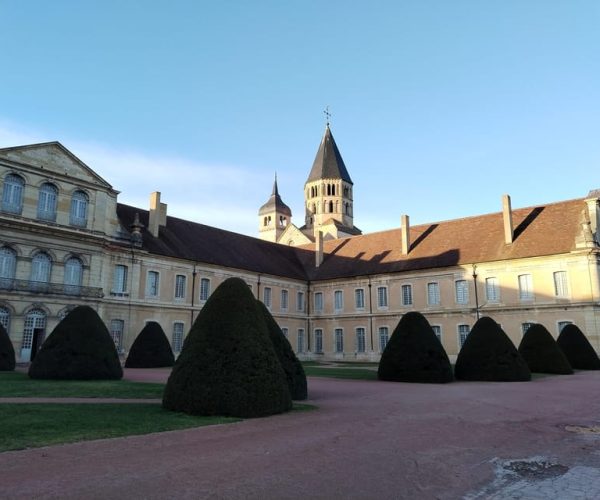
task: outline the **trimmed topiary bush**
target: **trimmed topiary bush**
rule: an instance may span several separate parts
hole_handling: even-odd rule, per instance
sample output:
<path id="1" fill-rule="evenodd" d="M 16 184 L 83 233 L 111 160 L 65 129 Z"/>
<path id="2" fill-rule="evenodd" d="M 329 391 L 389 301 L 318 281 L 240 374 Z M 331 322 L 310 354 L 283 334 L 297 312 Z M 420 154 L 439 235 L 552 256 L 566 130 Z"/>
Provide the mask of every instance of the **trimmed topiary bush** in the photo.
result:
<path id="1" fill-rule="evenodd" d="M 8 334 L 5 328 L 0 323 L 0 371 L 13 371 L 16 365 L 15 352 L 12 343 Z"/>
<path id="2" fill-rule="evenodd" d="M 265 321 L 247 284 L 239 278 L 230 278 L 223 282 L 209 298 L 192 326 L 166 385 L 163 397 L 163 408 L 198 415 L 215 415 L 241 417 L 260 417 L 288 411 L 293 406 L 285 375 L 271 342 Z"/>
<path id="3" fill-rule="evenodd" d="M 600 370 L 600 360 L 597 354 L 581 330 L 575 324 L 569 324 L 564 327 L 560 333 L 557 342 L 567 358 L 573 369 L 586 370 Z"/>
<path id="4" fill-rule="evenodd" d="M 453 380 L 452 370 L 449 359 L 445 351 L 426 318 L 418 312 L 410 312 L 402 316 L 382 354 L 378 369 L 378 379 L 388 381 L 426 383 L 447 383 Z"/>
<path id="5" fill-rule="evenodd" d="M 175 359 L 169 342 L 160 324 L 154 321 L 149 321 L 136 338 L 132 345 L 125 363 L 125 368 L 145 368 L 168 367 L 173 366 Z"/>
<path id="6" fill-rule="evenodd" d="M 572 374 L 573 370 L 567 358 L 548 330 L 542 324 L 533 324 L 527 330 L 522 339 L 518 349 L 519 352 L 527 364 L 531 372 L 540 373 L 563 374 Z"/>
<path id="7" fill-rule="evenodd" d="M 257 300 L 257 305 L 261 311 L 265 320 L 273 347 L 285 374 L 290 393 L 293 400 L 303 400 L 307 399 L 307 382 L 305 373 L 301 363 L 296 356 L 289 342 L 281 330 L 279 326 L 267 308 L 262 302 Z"/>
<path id="8" fill-rule="evenodd" d="M 498 324 L 492 318 L 482 317 L 474 325 L 458 355 L 455 367 L 455 379 L 477 381 L 503 381 L 507 382 L 520 381 L 527 381 L 531 380 L 531 374 L 526 362 L 521 356 L 512 342 Z"/>
<path id="9" fill-rule="evenodd" d="M 106 327 L 96 312 L 90 306 L 78 306 L 71 311 L 55 328 L 43 344 L 29 368 L 29 377 L 36 379 L 112 380 L 122 378 L 123 372 L 114 343 Z"/>

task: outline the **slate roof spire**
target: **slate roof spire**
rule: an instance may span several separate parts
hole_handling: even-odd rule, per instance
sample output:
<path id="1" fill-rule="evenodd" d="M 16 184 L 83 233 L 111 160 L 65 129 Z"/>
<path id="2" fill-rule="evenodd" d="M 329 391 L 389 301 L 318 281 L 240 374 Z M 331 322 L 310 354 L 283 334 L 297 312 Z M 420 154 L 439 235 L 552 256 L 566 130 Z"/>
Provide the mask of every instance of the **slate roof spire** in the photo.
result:
<path id="1" fill-rule="evenodd" d="M 268 201 L 264 205 L 260 207 L 259 211 L 259 215 L 275 212 L 283 214 L 291 218 L 291 210 L 282 200 L 278 191 L 277 176 L 275 173 L 275 178 L 273 186 L 272 193 Z"/>
<path id="2" fill-rule="evenodd" d="M 306 182 L 312 182 L 321 179 L 341 179 L 346 182 L 353 184 L 332 134 L 328 123 L 327 123 L 324 135 L 320 144 L 318 151 L 308 178 Z"/>

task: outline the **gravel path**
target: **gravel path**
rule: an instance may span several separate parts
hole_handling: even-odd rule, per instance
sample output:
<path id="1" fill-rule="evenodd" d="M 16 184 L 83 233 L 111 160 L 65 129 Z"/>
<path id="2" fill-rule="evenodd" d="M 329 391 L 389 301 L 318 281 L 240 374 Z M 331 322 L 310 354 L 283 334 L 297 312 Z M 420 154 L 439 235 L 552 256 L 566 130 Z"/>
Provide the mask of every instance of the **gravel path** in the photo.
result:
<path id="1" fill-rule="evenodd" d="M 398 498 L 416 499 L 493 498 L 600 498 L 600 433 L 593 430 L 600 429 L 600 372 L 579 372 L 572 376 L 546 377 L 527 383 L 454 383 L 446 385 L 429 385 L 309 378 L 309 402 L 320 407 L 317 411 L 297 412 L 233 424 L 11 452 L 0 453 L 0 498 L 170 498 L 321 499 L 354 498 L 375 499 Z M 167 372 L 143 371 L 125 375 L 129 379 L 158 381 L 166 379 Z"/>

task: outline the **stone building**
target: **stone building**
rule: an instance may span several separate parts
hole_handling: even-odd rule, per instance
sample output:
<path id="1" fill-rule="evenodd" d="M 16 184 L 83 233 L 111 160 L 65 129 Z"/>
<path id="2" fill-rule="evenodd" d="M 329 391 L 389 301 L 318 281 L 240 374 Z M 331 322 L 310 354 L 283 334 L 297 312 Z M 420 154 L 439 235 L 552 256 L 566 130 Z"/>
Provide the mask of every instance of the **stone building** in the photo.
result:
<path id="1" fill-rule="evenodd" d="M 599 193 L 594 191 L 584 198 L 513 210 L 508 195 L 503 198 L 501 212 L 415 226 L 403 215 L 400 228 L 364 235 L 354 226 L 352 181 L 328 126 L 305 186 L 305 222 L 299 228 L 292 223 L 292 213 L 279 194 L 276 179 L 270 199 L 259 209 L 259 239 L 169 216 L 159 193 L 152 193 L 147 209 L 117 203 L 118 191 L 58 142 L 0 149 L 0 321 L 7 328 L 20 361 L 29 361 L 33 350 L 74 305 L 87 304 L 96 309 L 108 327 L 120 351 L 126 353 L 146 321 L 158 321 L 172 341 L 174 351 L 179 352 L 184 337 L 209 295 L 226 277 L 242 277 L 274 315 L 296 351 L 306 359 L 377 360 L 400 316 L 411 309 L 424 312 L 450 355 L 456 355 L 478 315 L 489 315 L 498 321 L 517 345 L 530 322 L 541 322 L 556 336 L 564 324 L 574 322 L 582 328 L 596 349 L 600 349 L 598 253 Z"/>

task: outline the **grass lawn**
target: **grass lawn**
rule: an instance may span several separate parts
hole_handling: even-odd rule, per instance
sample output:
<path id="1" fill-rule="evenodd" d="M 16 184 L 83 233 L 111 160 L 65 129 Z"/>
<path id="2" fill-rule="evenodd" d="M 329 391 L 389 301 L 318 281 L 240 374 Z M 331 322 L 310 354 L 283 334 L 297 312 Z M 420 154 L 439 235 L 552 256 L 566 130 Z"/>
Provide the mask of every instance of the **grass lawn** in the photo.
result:
<path id="1" fill-rule="evenodd" d="M 377 371 L 363 368 L 351 368 L 337 367 L 331 368 L 315 366 L 304 366 L 304 370 L 307 376 L 312 376 L 347 379 L 370 380 L 377 380 Z"/>
<path id="2" fill-rule="evenodd" d="M 164 383 L 143 383 L 120 380 L 104 381 L 73 381 L 51 380 L 38 380 L 30 379 L 26 374 L 18 372 L 0 372 L 0 397 L 77 397 L 100 398 L 129 398 L 133 399 L 162 398 Z"/>

